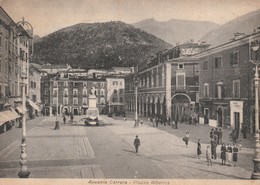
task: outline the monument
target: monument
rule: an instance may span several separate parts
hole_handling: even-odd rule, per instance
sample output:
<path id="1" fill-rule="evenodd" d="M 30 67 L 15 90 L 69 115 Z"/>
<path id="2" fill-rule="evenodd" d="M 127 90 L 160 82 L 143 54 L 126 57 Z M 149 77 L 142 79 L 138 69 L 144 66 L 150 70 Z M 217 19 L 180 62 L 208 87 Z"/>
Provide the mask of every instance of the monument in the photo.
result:
<path id="1" fill-rule="evenodd" d="M 97 115 L 95 116 L 99 115 L 99 111 L 97 107 L 96 94 L 96 90 L 94 86 L 91 88 L 91 89 L 89 97 L 89 103 L 87 113 L 87 115 L 91 115 L 94 116 Z"/>

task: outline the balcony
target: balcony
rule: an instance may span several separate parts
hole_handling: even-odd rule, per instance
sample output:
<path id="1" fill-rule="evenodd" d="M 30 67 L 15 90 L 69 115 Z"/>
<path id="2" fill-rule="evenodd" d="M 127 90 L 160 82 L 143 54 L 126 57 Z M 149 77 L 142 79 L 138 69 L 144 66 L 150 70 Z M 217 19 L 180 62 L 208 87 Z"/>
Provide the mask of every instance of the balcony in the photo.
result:
<path id="1" fill-rule="evenodd" d="M 172 90 L 176 92 L 175 93 L 179 92 L 186 93 L 188 91 L 188 87 L 185 85 L 179 85 L 175 86 L 172 86 Z"/>

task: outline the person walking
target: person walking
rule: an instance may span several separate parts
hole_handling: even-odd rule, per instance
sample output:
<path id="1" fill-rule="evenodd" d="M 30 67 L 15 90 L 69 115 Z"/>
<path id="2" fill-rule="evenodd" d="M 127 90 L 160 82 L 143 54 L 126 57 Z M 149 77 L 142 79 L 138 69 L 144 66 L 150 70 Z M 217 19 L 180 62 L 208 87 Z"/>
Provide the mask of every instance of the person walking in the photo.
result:
<path id="1" fill-rule="evenodd" d="M 210 146 L 207 146 L 206 153 L 207 164 L 208 166 L 211 165 L 212 167 L 212 162 L 211 157 L 212 159 L 211 150 Z"/>
<path id="2" fill-rule="evenodd" d="M 157 117 L 155 118 L 156 126 L 157 128 L 158 126 L 159 118 Z"/>
<path id="3" fill-rule="evenodd" d="M 212 139 L 213 138 L 214 130 L 213 128 L 210 133 L 210 138 Z"/>
<path id="4" fill-rule="evenodd" d="M 227 157 L 228 165 L 231 166 L 232 156 L 232 148 L 230 144 L 228 144 L 227 151 Z"/>
<path id="5" fill-rule="evenodd" d="M 70 118 L 70 122 L 72 125 L 74 117 L 73 114 L 71 114 Z"/>
<path id="6" fill-rule="evenodd" d="M 215 146 L 215 141 L 213 137 L 210 142 L 211 146 L 211 155 L 212 159 L 215 158 L 215 154 L 214 156 L 215 152 L 215 148 L 214 150 Z"/>
<path id="7" fill-rule="evenodd" d="M 63 121 L 65 125 L 66 123 L 66 118 L 64 114 L 63 116 Z"/>
<path id="8" fill-rule="evenodd" d="M 238 156 L 238 148 L 236 144 L 235 144 L 233 148 L 233 159 L 234 165 L 235 167 L 237 162 Z"/>
<path id="9" fill-rule="evenodd" d="M 139 140 L 138 135 L 136 135 L 136 137 L 134 141 L 134 145 L 136 150 L 136 153 L 138 153 L 138 149 L 141 143 L 140 142 L 140 138 Z"/>
<path id="10" fill-rule="evenodd" d="M 227 150 L 224 142 L 221 147 L 221 154 L 222 164 L 220 165 L 225 165 L 226 163 L 226 152 Z"/>
<path id="11" fill-rule="evenodd" d="M 217 144 L 218 146 L 219 144 L 219 140 L 218 136 L 219 138 L 219 133 L 217 128 L 215 128 L 214 133 L 214 137 Z"/>
<path id="12" fill-rule="evenodd" d="M 218 132 L 219 134 L 219 138 L 218 136 L 219 142 L 219 144 L 222 144 L 222 130 L 220 128 Z"/>
<path id="13" fill-rule="evenodd" d="M 189 132 L 186 132 L 185 137 L 183 139 L 184 143 L 185 141 L 186 147 L 187 148 L 188 148 L 189 136 Z"/>
<path id="14" fill-rule="evenodd" d="M 200 139 L 198 139 L 197 147 L 197 151 L 198 159 L 200 159 L 201 152 L 201 148 Z"/>

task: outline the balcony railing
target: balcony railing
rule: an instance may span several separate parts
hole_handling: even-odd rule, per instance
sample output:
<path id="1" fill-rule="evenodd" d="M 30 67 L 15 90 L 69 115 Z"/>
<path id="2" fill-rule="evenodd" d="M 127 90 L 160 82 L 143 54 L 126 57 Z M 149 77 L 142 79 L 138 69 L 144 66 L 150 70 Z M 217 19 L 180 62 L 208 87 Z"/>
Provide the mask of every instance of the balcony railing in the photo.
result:
<path id="1" fill-rule="evenodd" d="M 185 85 L 179 85 L 175 86 L 172 86 L 173 91 L 178 92 L 186 92 L 188 89 L 189 88 Z"/>

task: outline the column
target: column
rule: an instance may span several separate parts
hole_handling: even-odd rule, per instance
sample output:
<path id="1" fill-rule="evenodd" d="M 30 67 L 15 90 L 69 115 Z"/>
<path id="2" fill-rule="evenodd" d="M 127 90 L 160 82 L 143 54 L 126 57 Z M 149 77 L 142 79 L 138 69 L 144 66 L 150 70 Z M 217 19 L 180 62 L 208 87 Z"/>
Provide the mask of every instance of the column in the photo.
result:
<path id="1" fill-rule="evenodd" d="M 166 65 L 165 67 L 166 71 L 165 69 L 166 82 L 165 86 L 166 94 L 166 112 L 167 118 L 170 117 L 171 119 L 171 63 L 167 63 L 164 65 Z"/>

